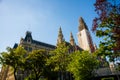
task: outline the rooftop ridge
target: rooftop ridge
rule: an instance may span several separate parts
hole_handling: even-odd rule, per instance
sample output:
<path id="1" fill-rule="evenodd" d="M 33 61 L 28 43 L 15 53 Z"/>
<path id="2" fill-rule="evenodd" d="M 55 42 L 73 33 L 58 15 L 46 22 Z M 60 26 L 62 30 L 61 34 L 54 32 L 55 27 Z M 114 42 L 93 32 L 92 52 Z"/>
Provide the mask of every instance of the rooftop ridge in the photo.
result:
<path id="1" fill-rule="evenodd" d="M 51 46 L 56 47 L 56 46 L 51 44 L 40 41 L 36 40 L 32 40 L 34 44 L 34 42 L 36 42 L 45 44 Z"/>

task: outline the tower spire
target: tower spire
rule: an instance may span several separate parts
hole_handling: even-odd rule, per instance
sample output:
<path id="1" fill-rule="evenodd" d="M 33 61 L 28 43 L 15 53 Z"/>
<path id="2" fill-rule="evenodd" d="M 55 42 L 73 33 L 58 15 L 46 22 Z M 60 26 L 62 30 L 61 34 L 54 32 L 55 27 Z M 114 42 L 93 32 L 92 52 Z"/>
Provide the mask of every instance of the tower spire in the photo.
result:
<path id="1" fill-rule="evenodd" d="M 60 26 L 58 34 L 57 44 L 61 43 L 65 40 L 64 39 L 62 31 L 61 26 Z"/>
<path id="2" fill-rule="evenodd" d="M 79 27 L 78 37 L 78 41 L 79 45 L 83 50 L 87 50 L 91 52 L 91 53 L 95 51 L 93 43 L 92 38 L 89 31 L 87 26 L 82 17 L 80 17 L 79 21 L 79 25 L 78 29 Z"/>
<path id="3" fill-rule="evenodd" d="M 70 34 L 70 43 L 72 46 L 75 45 L 75 44 L 72 32 Z"/>
<path id="4" fill-rule="evenodd" d="M 84 29 L 88 30 L 88 28 L 82 17 L 80 17 L 79 22 L 79 28 L 78 26 L 79 30 L 80 31 Z"/>

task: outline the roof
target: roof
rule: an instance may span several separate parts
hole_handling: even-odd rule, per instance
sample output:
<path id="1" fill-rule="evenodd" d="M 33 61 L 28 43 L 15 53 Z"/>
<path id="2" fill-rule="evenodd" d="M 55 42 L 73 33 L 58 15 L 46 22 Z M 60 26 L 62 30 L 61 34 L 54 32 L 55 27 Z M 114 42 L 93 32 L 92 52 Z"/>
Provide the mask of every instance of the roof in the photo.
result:
<path id="1" fill-rule="evenodd" d="M 69 48 L 72 49 L 83 51 L 81 50 L 84 50 L 77 45 L 72 46 L 69 42 L 65 41 L 66 45 L 71 47 Z"/>
<path id="2" fill-rule="evenodd" d="M 18 46 L 18 44 L 16 42 L 13 47 L 15 50 Z"/>
<path id="3" fill-rule="evenodd" d="M 55 49 L 56 47 L 56 46 L 46 43 L 35 40 L 33 40 L 32 35 L 31 36 L 32 32 L 28 31 L 27 30 L 25 38 L 22 40 L 26 41 L 30 40 L 31 44 L 41 45 L 42 46 L 51 48 Z"/>
<path id="4" fill-rule="evenodd" d="M 32 40 L 32 43 L 37 45 L 41 45 L 46 47 L 55 48 L 56 46 L 46 43 L 34 40 Z"/>
<path id="5" fill-rule="evenodd" d="M 79 22 L 80 26 L 79 24 L 79 31 L 80 31 L 84 29 L 88 30 L 88 28 L 82 17 L 80 17 Z"/>

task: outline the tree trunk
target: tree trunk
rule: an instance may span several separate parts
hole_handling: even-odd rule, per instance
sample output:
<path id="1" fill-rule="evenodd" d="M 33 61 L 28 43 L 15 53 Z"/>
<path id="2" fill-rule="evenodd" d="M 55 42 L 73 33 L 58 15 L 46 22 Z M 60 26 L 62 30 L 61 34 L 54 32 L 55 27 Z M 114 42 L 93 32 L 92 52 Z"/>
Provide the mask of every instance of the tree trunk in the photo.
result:
<path id="1" fill-rule="evenodd" d="M 61 80 L 65 79 L 64 78 L 64 74 L 62 70 L 61 75 Z"/>
<path id="2" fill-rule="evenodd" d="M 17 80 L 16 74 L 15 73 L 16 73 L 16 69 L 14 69 L 14 75 L 15 80 Z"/>

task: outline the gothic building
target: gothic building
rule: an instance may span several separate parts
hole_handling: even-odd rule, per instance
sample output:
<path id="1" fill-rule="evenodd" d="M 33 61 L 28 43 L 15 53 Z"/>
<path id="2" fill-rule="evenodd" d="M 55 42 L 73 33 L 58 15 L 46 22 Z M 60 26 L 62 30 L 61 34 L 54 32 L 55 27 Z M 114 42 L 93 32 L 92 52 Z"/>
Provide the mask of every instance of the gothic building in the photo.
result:
<path id="1" fill-rule="evenodd" d="M 59 29 L 57 43 L 55 47 L 55 45 L 53 45 L 46 43 L 35 40 L 32 38 L 32 33 L 29 31 L 26 32 L 25 38 L 21 38 L 20 42 L 19 44 L 15 44 L 14 48 L 18 46 L 19 45 L 23 46 L 24 48 L 25 49 L 30 52 L 30 51 L 40 49 L 45 49 L 49 51 L 49 50 L 53 50 L 58 47 L 57 46 L 57 45 L 63 42 L 64 40 L 69 46 L 70 44 L 71 49 L 70 47 L 71 51 L 80 50 L 87 50 L 91 52 L 94 52 L 95 48 L 93 44 L 93 42 L 89 31 L 87 26 L 82 17 L 80 17 L 79 21 L 78 32 L 77 37 L 78 35 L 78 44 L 79 42 L 78 46 L 75 42 L 72 32 L 70 34 L 70 40 L 69 42 L 65 41 L 64 36 L 62 32 L 61 26 Z M 0 80 L 14 80 L 14 76 L 13 76 L 11 71 L 10 70 L 9 66 L 5 69 L 3 68 L 1 72 L 1 78 Z M 18 76 L 19 80 L 23 80 L 24 77 Z"/>

